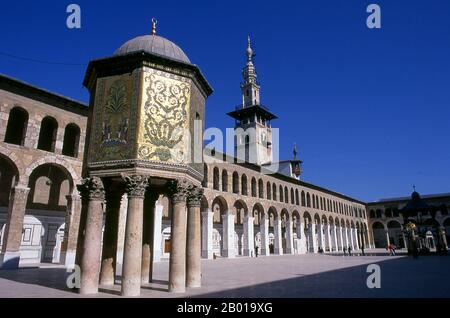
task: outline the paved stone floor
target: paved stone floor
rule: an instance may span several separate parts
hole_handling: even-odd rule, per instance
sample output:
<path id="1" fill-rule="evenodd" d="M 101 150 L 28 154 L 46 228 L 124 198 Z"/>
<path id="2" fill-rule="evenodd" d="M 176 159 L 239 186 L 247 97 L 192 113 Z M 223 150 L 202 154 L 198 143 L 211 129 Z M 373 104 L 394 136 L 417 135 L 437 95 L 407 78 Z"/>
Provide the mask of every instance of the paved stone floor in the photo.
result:
<path id="1" fill-rule="evenodd" d="M 246 297 L 251 298 L 276 298 L 280 297 L 295 298 L 361 297 L 365 298 L 392 297 L 421 297 L 446 298 L 450 297 L 450 276 L 447 271 L 450 266 L 450 257 L 421 257 L 416 260 L 402 255 L 394 257 L 375 253 L 370 256 L 357 256 L 347 257 L 331 255 L 292 255 L 252 258 L 203 260 L 203 287 L 199 289 L 192 289 L 183 294 L 176 295 L 167 293 L 168 269 L 168 262 L 155 263 L 155 283 L 142 287 L 142 297 L 201 297 L 224 298 Z M 35 298 L 58 297 L 80 297 L 66 288 L 66 279 L 68 275 L 63 267 L 47 265 L 39 268 L 26 268 L 16 271 L 0 271 L 0 297 L 31 297 Z M 381 268 L 381 289 L 371 290 L 367 288 L 366 281 L 368 276 L 366 272 L 368 264 L 378 264 Z M 92 297 L 117 297 L 120 292 L 120 276 L 114 288 L 101 288 L 101 293 Z"/>

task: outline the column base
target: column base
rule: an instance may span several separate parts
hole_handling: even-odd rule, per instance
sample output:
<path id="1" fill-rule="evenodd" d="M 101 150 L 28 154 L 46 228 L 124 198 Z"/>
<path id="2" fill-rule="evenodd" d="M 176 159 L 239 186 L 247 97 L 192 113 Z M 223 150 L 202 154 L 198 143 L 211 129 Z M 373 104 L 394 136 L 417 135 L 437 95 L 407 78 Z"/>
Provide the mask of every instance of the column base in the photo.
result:
<path id="1" fill-rule="evenodd" d="M 270 255 L 270 251 L 267 249 L 268 250 L 262 249 L 261 252 L 261 256 L 269 256 Z"/>
<path id="2" fill-rule="evenodd" d="M 253 249 L 244 249 L 243 254 L 243 256 L 250 257 L 254 257 L 255 255 L 255 253 Z"/>
<path id="3" fill-rule="evenodd" d="M 213 251 L 211 250 L 202 250 L 201 254 L 202 258 L 207 259 L 213 259 Z"/>
<path id="4" fill-rule="evenodd" d="M 235 252 L 234 250 L 223 250 L 223 257 L 226 258 L 234 258 L 236 257 Z"/>
<path id="5" fill-rule="evenodd" d="M 20 258 L 20 252 L 6 252 L 4 253 L 0 253 L 0 269 L 5 270 L 12 270 L 17 269 L 19 268 Z"/>
<path id="6" fill-rule="evenodd" d="M 66 252 L 62 252 L 60 258 L 60 264 L 65 266 L 68 269 L 72 269 L 75 267 L 76 251 L 68 251 Z"/>
<path id="7" fill-rule="evenodd" d="M 277 255 L 283 255 L 283 250 L 281 249 L 275 248 L 274 250 L 274 254 Z"/>
<path id="8" fill-rule="evenodd" d="M 295 252 L 293 248 L 287 248 L 286 251 L 285 255 L 286 254 L 295 254 Z"/>

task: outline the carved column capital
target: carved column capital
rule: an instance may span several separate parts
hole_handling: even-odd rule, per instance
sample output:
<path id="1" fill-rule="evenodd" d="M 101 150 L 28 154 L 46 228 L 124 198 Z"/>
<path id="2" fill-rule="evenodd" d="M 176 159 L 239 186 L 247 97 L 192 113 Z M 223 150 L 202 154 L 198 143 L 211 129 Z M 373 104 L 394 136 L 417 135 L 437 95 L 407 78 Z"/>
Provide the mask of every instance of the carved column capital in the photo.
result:
<path id="1" fill-rule="evenodd" d="M 142 200 L 145 196 L 146 189 L 148 185 L 148 176 L 138 175 L 134 175 L 130 176 L 126 176 L 124 177 L 125 185 L 125 190 L 128 196 L 128 198 L 142 198 Z"/>
<path id="2" fill-rule="evenodd" d="M 78 187 L 77 188 L 83 201 L 92 200 L 104 200 L 105 198 L 105 191 L 102 180 L 100 178 L 96 177 L 91 177 L 93 178 L 89 178 L 83 179 L 81 184 L 76 186 Z"/>
<path id="3" fill-rule="evenodd" d="M 17 186 L 13 188 L 12 189 L 12 195 L 13 195 L 15 200 L 26 202 L 27 202 L 28 195 L 30 191 L 30 188 L 26 187 Z"/>
<path id="4" fill-rule="evenodd" d="M 182 179 L 184 180 L 171 180 L 168 185 L 170 198 L 174 204 L 179 203 L 185 203 L 188 196 L 193 186 L 191 183 L 186 180 Z"/>
<path id="5" fill-rule="evenodd" d="M 204 192 L 204 189 L 200 187 L 193 186 L 190 190 L 189 195 L 188 193 L 187 203 L 188 207 L 200 207 L 201 205 L 201 200 L 203 196 Z"/>

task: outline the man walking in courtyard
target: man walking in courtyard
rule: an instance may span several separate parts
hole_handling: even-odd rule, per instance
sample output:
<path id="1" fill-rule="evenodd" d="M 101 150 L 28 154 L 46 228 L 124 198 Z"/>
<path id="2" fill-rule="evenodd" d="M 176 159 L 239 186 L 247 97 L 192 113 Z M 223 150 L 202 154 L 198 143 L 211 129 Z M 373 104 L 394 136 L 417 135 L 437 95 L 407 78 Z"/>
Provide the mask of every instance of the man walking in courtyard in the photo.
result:
<path id="1" fill-rule="evenodd" d="M 348 248 L 348 252 L 349 256 L 352 256 L 352 248 L 350 245 Z"/>

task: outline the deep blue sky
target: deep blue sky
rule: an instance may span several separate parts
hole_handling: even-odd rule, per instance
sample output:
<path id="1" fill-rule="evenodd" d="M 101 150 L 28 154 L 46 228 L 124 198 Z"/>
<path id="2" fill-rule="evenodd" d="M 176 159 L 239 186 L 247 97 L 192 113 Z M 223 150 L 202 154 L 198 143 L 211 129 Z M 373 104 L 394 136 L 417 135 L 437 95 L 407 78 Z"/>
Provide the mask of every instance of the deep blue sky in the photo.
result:
<path id="1" fill-rule="evenodd" d="M 231 1 L 56 1 L 19 1 L 3 3 L 0 13 L 0 52 L 39 60 L 75 64 L 87 64 L 89 60 L 111 55 L 121 44 L 136 36 L 150 33 L 153 15 L 159 20 L 158 33 L 180 45 L 195 64 L 199 66 L 216 91 L 207 102 L 207 126 L 232 127 L 233 121 L 224 115 L 241 101 L 239 84 L 245 59 L 246 37 L 249 32 L 253 37 L 257 69 L 262 88 L 262 102 L 281 118 L 272 125 L 281 128 L 281 157 L 287 159 L 292 157 L 292 143 L 297 142 L 301 158 L 304 162 L 304 180 L 365 200 L 377 200 L 381 198 L 409 195 L 414 183 L 422 194 L 450 192 L 450 1 L 375 0 Z M 0 55 L 0 72 L 81 101 L 88 101 L 88 93 L 81 85 L 86 67 L 35 63 Z M 371 30 L 366 27 L 366 6 L 371 3 L 380 4 L 382 11 L 382 30 Z M 76 3 L 82 7 L 82 30 L 66 29 L 66 5 Z"/>

